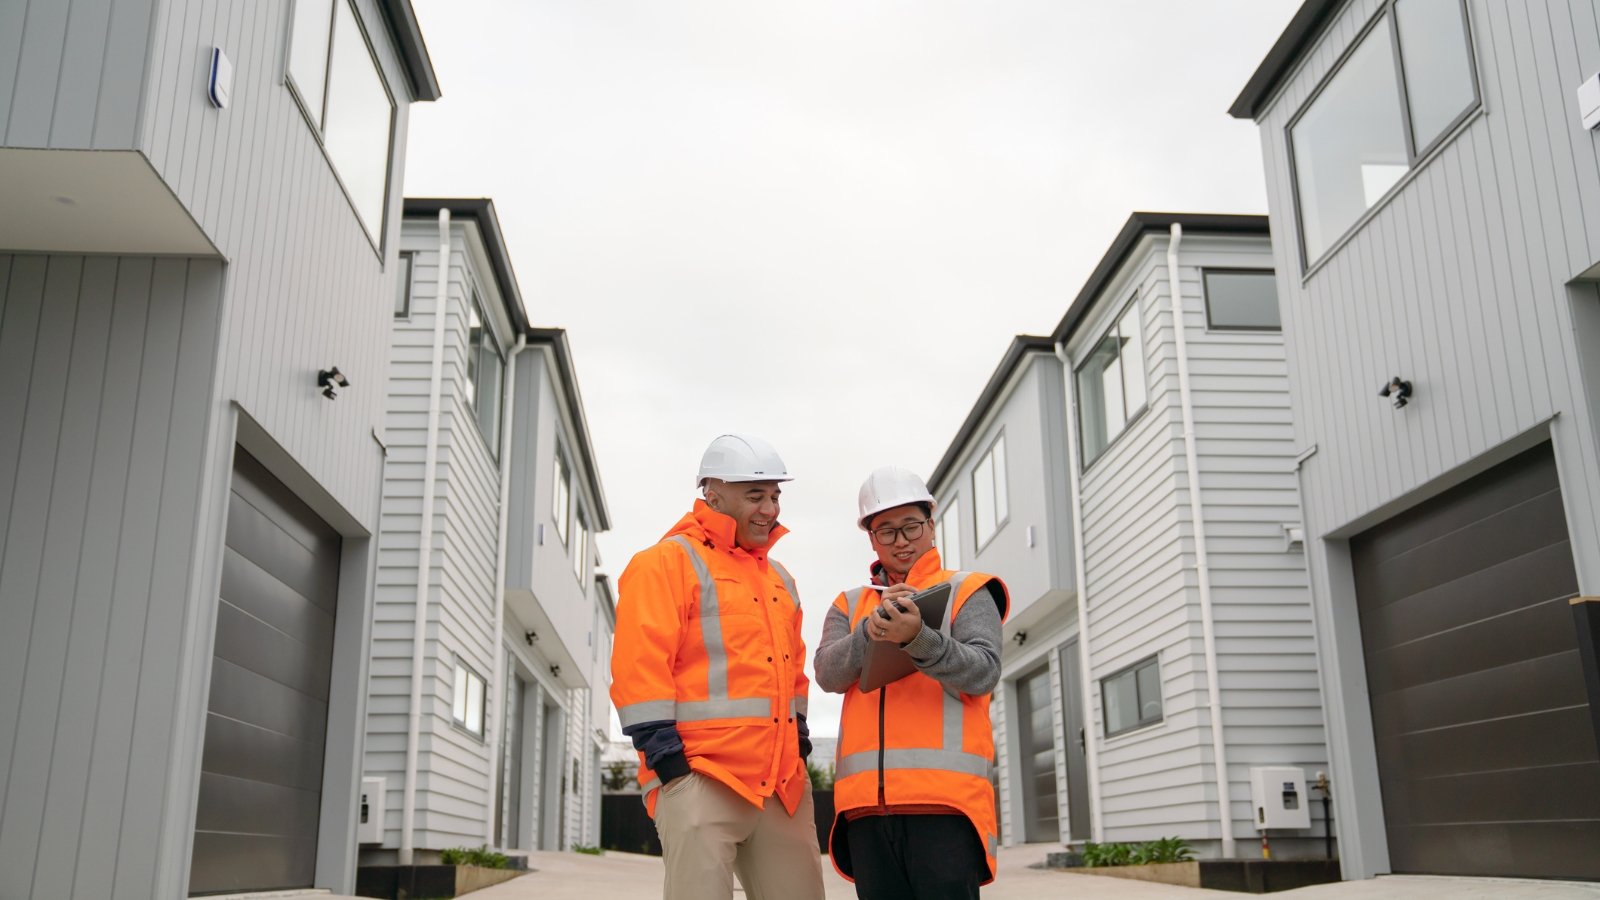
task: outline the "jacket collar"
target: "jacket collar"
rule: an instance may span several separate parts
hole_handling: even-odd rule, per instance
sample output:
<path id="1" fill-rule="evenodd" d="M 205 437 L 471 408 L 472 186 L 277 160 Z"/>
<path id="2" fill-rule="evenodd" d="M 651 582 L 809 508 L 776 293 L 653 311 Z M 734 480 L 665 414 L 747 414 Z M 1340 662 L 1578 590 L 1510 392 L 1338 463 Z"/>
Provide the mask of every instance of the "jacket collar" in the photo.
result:
<path id="1" fill-rule="evenodd" d="M 662 539 L 681 534 L 711 549 L 732 549 L 736 554 L 743 553 L 759 561 L 764 560 L 772 547 L 789 530 L 780 523 L 775 524 L 764 547 L 747 550 L 736 546 L 736 522 L 731 516 L 711 509 L 703 500 L 697 499 L 692 508 Z"/>
<path id="2" fill-rule="evenodd" d="M 937 548 L 933 548 L 918 559 L 906 577 L 905 582 L 920 590 L 938 583 L 943 572 L 942 563 Z M 887 572 L 880 561 L 874 561 L 869 568 L 872 577 L 877 584 L 888 584 Z"/>

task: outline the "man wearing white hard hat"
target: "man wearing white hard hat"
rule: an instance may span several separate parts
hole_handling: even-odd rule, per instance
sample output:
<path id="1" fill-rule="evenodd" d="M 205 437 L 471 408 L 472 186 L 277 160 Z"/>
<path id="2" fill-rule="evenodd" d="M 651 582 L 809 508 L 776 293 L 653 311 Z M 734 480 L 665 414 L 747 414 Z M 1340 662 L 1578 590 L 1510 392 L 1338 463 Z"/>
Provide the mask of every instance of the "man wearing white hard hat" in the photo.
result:
<path id="1" fill-rule="evenodd" d="M 620 578 L 610 692 L 624 729 L 640 755 L 639 781 L 662 843 L 665 866 L 665 900 L 731 900 L 736 876 L 749 900 L 823 900 L 823 884 L 810 783 L 804 762 L 811 749 L 805 721 L 808 686 L 798 593 L 790 574 L 767 554 L 786 529 L 778 523 L 780 484 L 792 480 L 774 449 L 758 437 L 731 434 L 718 437 L 704 453 L 695 484 L 701 496 L 656 545 L 635 555 Z"/>
<path id="2" fill-rule="evenodd" d="M 816 681 L 824 690 L 844 694 L 834 786 L 835 817 L 830 840 L 830 859 L 863 900 L 977 900 L 980 886 L 994 880 L 998 834 L 993 791 L 988 778 L 994 755 L 988 700 L 1000 676 L 1001 628 L 1010 603 L 1003 582 L 989 575 L 944 570 L 935 543 L 933 516 L 937 504 L 920 478 L 905 468 L 890 465 L 874 471 L 859 491 L 858 520 L 878 558 L 870 565 L 871 584 L 842 592 L 828 611 L 815 661 Z M 864 695 L 859 688 L 866 649 L 871 641 L 897 644 L 910 656 L 916 671 Z M 953 589 L 938 628 L 925 624 L 912 596 L 947 581 Z"/>

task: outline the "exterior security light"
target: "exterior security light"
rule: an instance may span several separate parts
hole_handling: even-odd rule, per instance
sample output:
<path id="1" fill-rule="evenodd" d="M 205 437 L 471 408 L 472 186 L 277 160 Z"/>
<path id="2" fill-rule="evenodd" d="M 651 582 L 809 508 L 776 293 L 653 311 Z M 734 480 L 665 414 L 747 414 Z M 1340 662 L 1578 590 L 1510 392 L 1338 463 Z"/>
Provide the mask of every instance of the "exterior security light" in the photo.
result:
<path id="1" fill-rule="evenodd" d="M 233 68 L 231 62 L 220 47 L 214 47 L 212 52 L 208 82 L 208 98 L 217 109 L 226 109 L 230 102 Z"/>
<path id="2" fill-rule="evenodd" d="M 336 366 L 326 370 L 319 371 L 317 385 L 323 389 L 321 393 L 330 400 L 337 399 L 337 388 L 348 387 L 350 383 Z"/>
<path id="3" fill-rule="evenodd" d="M 1393 408 L 1400 409 L 1407 405 L 1414 389 L 1411 382 L 1403 380 L 1397 375 L 1390 382 L 1386 383 L 1378 393 L 1380 397 L 1388 398 L 1393 397 Z"/>
<path id="4" fill-rule="evenodd" d="M 1600 127 L 1600 72 L 1586 80 L 1577 88 L 1576 95 L 1583 127 L 1590 130 Z"/>

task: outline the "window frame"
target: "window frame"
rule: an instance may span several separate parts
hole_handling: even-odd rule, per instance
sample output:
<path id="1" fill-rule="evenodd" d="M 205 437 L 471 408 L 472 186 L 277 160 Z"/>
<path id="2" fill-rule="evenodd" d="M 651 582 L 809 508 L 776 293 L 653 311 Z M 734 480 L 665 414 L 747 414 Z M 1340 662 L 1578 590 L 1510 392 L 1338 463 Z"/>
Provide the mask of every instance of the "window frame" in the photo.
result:
<path id="1" fill-rule="evenodd" d="M 1227 274 L 1250 274 L 1254 275 L 1265 274 L 1272 276 L 1275 282 L 1276 269 L 1255 267 L 1212 267 L 1200 266 L 1202 295 L 1205 311 L 1207 332 L 1230 333 L 1280 334 L 1283 330 L 1282 326 L 1281 303 L 1279 309 L 1280 324 L 1276 328 L 1259 326 L 1239 326 L 1217 325 L 1212 322 L 1208 275 L 1212 273 Z M 1274 290 L 1276 294 L 1276 284 Z"/>
<path id="2" fill-rule="evenodd" d="M 553 455 L 552 502 L 551 515 L 556 528 L 557 536 L 564 549 L 568 547 L 571 529 L 570 524 L 573 507 L 573 501 L 571 487 L 571 468 L 559 442 Z M 558 501 L 562 501 L 559 515 L 556 507 Z"/>
<path id="3" fill-rule="evenodd" d="M 1454 137 L 1465 123 L 1483 110 L 1483 97 L 1474 40 L 1475 30 L 1467 0 L 1457 0 L 1465 32 L 1468 67 L 1472 84 L 1473 100 L 1425 146 L 1418 148 L 1415 143 L 1396 6 L 1402 0 L 1384 0 L 1363 25 L 1286 124 L 1283 131 L 1302 276 L 1307 278 L 1333 256 L 1380 210 L 1386 207 L 1401 190 L 1413 180 L 1425 161 Z M 1342 71 L 1356 51 L 1385 18 L 1389 16 L 1391 60 L 1395 70 L 1408 170 L 1340 235 L 1329 241 L 1321 256 L 1314 260 L 1310 259 L 1305 243 L 1300 186 L 1292 131 Z"/>
<path id="4" fill-rule="evenodd" d="M 313 115 L 300 87 L 289 68 L 293 52 L 295 16 L 298 4 L 309 0 L 294 0 L 287 14 L 287 50 L 283 56 L 283 82 L 306 121 L 325 160 L 359 225 L 382 262 L 387 242 L 388 225 L 393 205 L 393 179 L 400 104 L 380 61 L 366 24 L 356 3 L 351 0 L 332 0 L 329 6 L 330 21 L 327 46 L 324 53 L 323 92 L 320 114 Z M 338 3 L 345 3 L 349 8 L 390 105 L 389 130 L 384 170 L 384 202 L 381 220 L 370 229 L 357 208 L 355 200 L 327 149 L 325 131 L 329 84 L 331 79 L 334 32 Z"/>
<path id="5" fill-rule="evenodd" d="M 459 654 L 454 654 L 453 678 L 457 679 L 452 685 L 452 698 L 451 721 L 453 727 L 482 741 L 486 738 L 489 694 L 487 680 L 477 673 Z M 471 685 L 474 680 L 480 685 L 480 700 L 478 713 L 479 729 L 474 731 L 469 725 L 471 713 Z M 455 696 L 464 686 L 467 692 L 462 702 L 464 707 L 461 718 L 456 717 Z M 463 676 L 467 679 L 463 684 L 460 680 Z"/>
<path id="6" fill-rule="evenodd" d="M 1160 653 L 1157 652 L 1118 669 L 1099 679 L 1102 728 L 1103 737 L 1107 739 L 1127 734 L 1163 723 L 1165 719 L 1165 700 L 1160 673 Z M 1152 663 L 1156 669 L 1161 715 L 1148 719 L 1143 718 L 1141 703 L 1140 715 L 1135 724 L 1124 727 L 1114 732 L 1110 728 L 1106 687 L 1108 683 L 1123 676 L 1132 674 L 1135 679 L 1135 689 L 1137 698 L 1137 671 Z"/>
<path id="7" fill-rule="evenodd" d="M 587 575 L 590 533 L 580 509 L 573 517 L 573 523 L 572 528 L 574 539 L 572 543 L 572 557 L 573 569 L 580 588 L 587 592 Z"/>
<path id="8" fill-rule="evenodd" d="M 396 254 L 397 266 L 399 270 L 396 274 L 397 280 L 403 278 L 404 282 L 403 286 L 404 306 L 403 310 L 397 309 L 393 315 L 396 320 L 410 320 L 412 311 L 412 301 L 414 300 L 415 266 L 417 251 L 401 251 Z"/>
<path id="9" fill-rule="evenodd" d="M 948 504 L 941 504 L 941 510 L 935 520 L 936 545 L 940 553 L 941 564 L 947 569 L 959 569 L 961 554 L 961 511 L 958 493 L 949 499 Z M 946 553 L 953 544 L 956 553 L 953 558 Z"/>
<path id="10" fill-rule="evenodd" d="M 506 358 L 479 293 L 475 287 L 470 290 L 466 347 L 467 379 L 471 384 L 473 392 L 472 402 L 468 405 L 476 425 L 479 436 L 483 441 L 492 459 L 499 463 L 499 430 L 504 428 L 504 409 Z M 482 399 L 481 380 L 483 373 L 482 353 L 487 349 L 492 350 L 500 364 L 499 395 L 496 399 L 497 432 L 493 441 L 484 429 L 483 418 L 479 405 Z M 478 347 L 479 358 L 473 359 L 470 316 L 472 312 L 476 314 L 480 324 L 480 329 L 485 338 Z"/>
<path id="11" fill-rule="evenodd" d="M 1080 473 L 1086 473 L 1100 460 L 1106 457 L 1125 435 L 1131 431 L 1134 425 L 1150 408 L 1150 381 L 1147 361 L 1145 355 L 1145 331 L 1142 320 L 1142 308 L 1138 314 L 1141 344 L 1139 356 L 1144 376 L 1144 402 L 1140 407 L 1129 414 L 1118 433 L 1108 439 L 1104 448 L 1092 458 L 1088 457 L 1084 440 L 1082 395 L 1079 391 L 1080 374 L 1087 365 L 1094 349 L 1100 345 L 1110 333 L 1118 327 L 1129 309 L 1138 307 L 1139 295 L 1136 289 L 1128 302 L 1112 316 L 1093 342 L 1087 345 L 1088 355 L 1073 368 L 1072 384 L 1067 387 L 1073 392 L 1076 421 L 1071 424 L 1077 428 L 1076 438 L 1079 445 Z"/>
<path id="12" fill-rule="evenodd" d="M 969 473 L 968 479 L 971 483 L 973 496 L 974 546 L 973 555 L 974 559 L 983 552 L 1003 530 L 1010 520 L 1009 490 L 1009 465 L 1005 466 L 1005 483 L 1002 490 L 993 490 L 993 472 L 992 457 L 997 446 L 1002 448 L 1001 460 L 1005 463 L 1004 445 L 1006 437 L 1006 430 L 1003 426 L 989 442 Z M 991 505 L 996 497 L 1004 497 L 1005 516 L 995 516 L 995 523 L 991 532 L 986 536 L 978 534 L 977 519 L 979 493 L 976 482 L 978 470 L 986 460 L 991 462 L 990 466 L 992 494 Z"/>

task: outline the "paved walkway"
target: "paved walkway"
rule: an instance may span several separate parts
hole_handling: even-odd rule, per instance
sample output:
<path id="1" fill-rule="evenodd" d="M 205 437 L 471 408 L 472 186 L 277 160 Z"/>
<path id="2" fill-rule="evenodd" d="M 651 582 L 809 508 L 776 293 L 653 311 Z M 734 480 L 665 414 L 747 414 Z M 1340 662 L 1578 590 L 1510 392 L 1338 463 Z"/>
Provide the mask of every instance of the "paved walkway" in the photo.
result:
<path id="1" fill-rule="evenodd" d="M 529 856 L 534 873 L 469 895 L 475 900 L 647 900 L 660 897 L 663 871 L 660 858 L 611 852 L 602 857 L 573 853 L 535 852 Z M 1246 896 L 1240 894 L 1028 868 L 1056 846 L 1023 846 L 1001 850 L 999 875 L 995 883 L 982 890 L 983 900 L 1211 900 Z M 1271 895 L 1288 900 L 1539 900 L 1600 900 L 1600 884 L 1522 881 L 1511 879 L 1472 879 L 1423 876 L 1389 876 L 1371 880 L 1317 886 Z M 824 859 L 827 900 L 855 900 L 853 886 L 838 876 Z M 319 900 L 338 900 L 323 894 Z"/>

